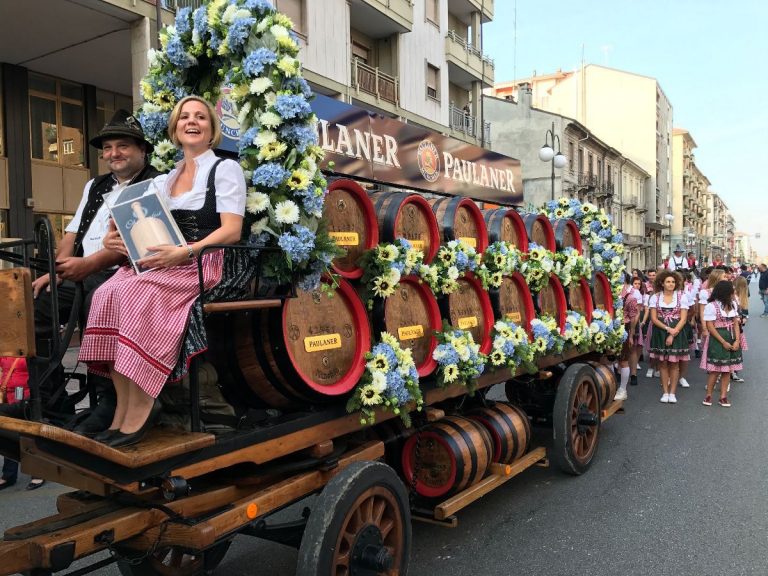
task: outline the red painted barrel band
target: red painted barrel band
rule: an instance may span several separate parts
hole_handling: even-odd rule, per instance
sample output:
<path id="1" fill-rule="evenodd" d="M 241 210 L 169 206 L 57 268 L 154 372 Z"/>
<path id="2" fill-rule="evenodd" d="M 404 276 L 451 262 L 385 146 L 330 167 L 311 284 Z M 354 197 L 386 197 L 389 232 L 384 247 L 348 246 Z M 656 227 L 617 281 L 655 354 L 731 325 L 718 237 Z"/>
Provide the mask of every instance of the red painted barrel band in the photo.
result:
<path id="1" fill-rule="evenodd" d="M 348 179 L 340 179 L 331 183 L 328 187 L 329 193 L 338 189 L 343 189 L 355 196 L 361 208 L 365 218 L 367 230 L 367 241 L 365 247 L 366 251 L 378 245 L 379 241 L 378 224 L 373 204 L 365 190 L 355 181 Z M 363 269 L 356 265 L 349 269 L 345 270 L 336 265 L 332 261 L 331 265 L 335 272 L 347 279 L 359 279 L 363 274 Z"/>
<path id="2" fill-rule="evenodd" d="M 403 472 L 406 479 L 413 479 L 414 465 L 412 460 L 415 456 L 416 441 L 430 439 L 441 445 L 450 458 L 451 469 L 448 480 L 445 485 L 438 487 L 432 487 L 422 483 L 417 480 L 415 488 L 418 494 L 430 498 L 440 497 L 449 492 L 456 483 L 456 479 L 463 477 L 463 462 L 458 462 L 455 456 L 456 453 L 460 453 L 460 449 L 451 438 L 432 430 L 425 430 L 410 437 L 406 442 L 403 450 L 402 461 Z"/>

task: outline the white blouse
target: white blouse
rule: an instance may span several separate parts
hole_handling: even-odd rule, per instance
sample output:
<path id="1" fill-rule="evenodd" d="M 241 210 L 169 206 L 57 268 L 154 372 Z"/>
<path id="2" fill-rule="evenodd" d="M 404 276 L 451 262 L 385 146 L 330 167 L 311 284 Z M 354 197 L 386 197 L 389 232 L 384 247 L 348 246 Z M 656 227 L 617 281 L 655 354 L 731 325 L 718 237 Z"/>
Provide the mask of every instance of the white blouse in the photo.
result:
<path id="1" fill-rule="evenodd" d="M 633 289 L 632 294 L 634 297 L 638 305 L 643 305 L 643 296 L 638 289 Z"/>
<path id="2" fill-rule="evenodd" d="M 720 311 L 720 316 L 724 318 L 732 318 L 738 316 L 738 308 L 734 302 L 731 310 L 727 311 L 722 307 L 721 303 L 717 301 L 712 301 L 714 302 L 707 303 L 704 309 L 703 318 L 704 321 L 715 321 L 717 318 L 717 313 L 716 306 Z"/>
<path id="3" fill-rule="evenodd" d="M 178 177 L 183 161 L 173 170 L 169 174 L 157 176 L 154 181 L 163 192 L 169 209 L 198 210 L 204 206 L 207 182 L 210 170 L 218 159 L 211 149 L 195 158 L 196 168 L 192 189 L 172 198 L 170 194 L 174 183 Z M 215 177 L 216 199 L 216 208 L 218 213 L 225 212 L 243 216 L 245 212 L 246 196 L 246 184 L 242 168 L 238 163 L 230 159 L 226 159 L 217 166 Z"/>
<path id="4" fill-rule="evenodd" d="M 666 303 L 663 298 L 663 293 L 658 293 L 651 296 L 649 300 L 649 307 L 654 308 L 658 307 L 671 309 L 676 307 L 677 302 L 677 293 L 673 294 L 672 303 Z M 687 310 L 690 306 L 688 300 L 683 293 L 680 299 L 680 308 Z"/>

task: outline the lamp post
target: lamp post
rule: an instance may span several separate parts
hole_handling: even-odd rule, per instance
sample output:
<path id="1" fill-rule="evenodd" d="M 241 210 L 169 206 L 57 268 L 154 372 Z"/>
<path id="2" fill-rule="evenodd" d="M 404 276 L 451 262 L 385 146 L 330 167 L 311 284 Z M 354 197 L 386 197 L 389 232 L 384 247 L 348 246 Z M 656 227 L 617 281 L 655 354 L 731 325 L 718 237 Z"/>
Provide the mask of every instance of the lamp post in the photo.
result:
<path id="1" fill-rule="evenodd" d="M 545 136 L 545 143 L 538 153 L 539 159 L 544 162 L 551 162 L 551 200 L 555 200 L 555 168 L 560 169 L 564 168 L 567 163 L 567 157 L 560 152 L 560 138 L 555 132 L 555 125 L 553 121 L 551 129 L 546 131 Z"/>
<path id="2" fill-rule="evenodd" d="M 668 212 L 664 217 L 667 223 L 668 227 L 668 240 L 669 246 L 668 251 L 670 258 L 672 254 L 671 225 L 674 219 L 674 215 Z"/>

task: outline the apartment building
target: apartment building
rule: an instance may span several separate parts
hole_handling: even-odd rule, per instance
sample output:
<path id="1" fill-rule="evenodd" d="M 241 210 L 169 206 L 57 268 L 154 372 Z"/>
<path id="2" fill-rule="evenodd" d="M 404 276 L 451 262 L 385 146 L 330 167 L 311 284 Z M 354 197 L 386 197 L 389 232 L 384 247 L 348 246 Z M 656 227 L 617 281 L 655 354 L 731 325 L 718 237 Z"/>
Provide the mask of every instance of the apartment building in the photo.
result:
<path id="1" fill-rule="evenodd" d="M 619 150 L 650 175 L 646 183 L 646 232 L 660 251 L 661 233 L 667 225 L 665 219 L 670 203 L 670 192 L 672 180 L 672 106 L 658 82 L 655 78 L 592 64 L 570 72 L 557 71 L 556 73 L 507 82 L 496 83 L 488 93 L 500 98 L 518 99 L 518 85 L 522 82 L 531 84 L 532 106 L 575 119 L 608 144 Z"/>
<path id="2" fill-rule="evenodd" d="M 533 212 L 546 201 L 564 196 L 590 202 L 605 209 L 624 233 L 627 265 L 631 268 L 646 268 L 658 256 L 646 234 L 646 189 L 650 174 L 619 150 L 609 145 L 577 120 L 532 106 L 531 85 L 525 83 L 518 88 L 516 101 L 485 95 L 483 105 L 486 118 L 494 126 L 496 135 L 491 144 L 492 151 L 521 160 L 524 208 Z M 566 165 L 561 169 L 555 168 L 553 162 L 542 162 L 537 155 L 544 143 L 553 144 L 555 149 L 566 156 Z"/>
<path id="3" fill-rule="evenodd" d="M 735 260 L 734 256 L 735 250 L 735 221 L 727 206 L 720 195 L 710 190 L 707 197 L 707 205 L 710 210 L 707 213 L 707 234 L 711 239 L 709 251 L 706 255 L 709 262 L 716 261 L 730 263 Z"/>
<path id="4" fill-rule="evenodd" d="M 29 236 L 36 216 L 47 215 L 60 232 L 75 211 L 86 180 L 103 171 L 96 151 L 86 144 L 118 108 L 136 109 L 140 104 L 139 81 L 147 71 L 147 51 L 156 45 L 158 19 L 170 25 L 178 6 L 198 7 L 200 0 L 146 0 L 27 0 L 4 3 L 0 29 L 0 236 Z M 492 139 L 491 128 L 483 116 L 481 91 L 494 83 L 494 62 L 482 52 L 482 25 L 492 20 L 495 0 L 274 0 L 276 7 L 293 19 L 302 44 L 301 57 L 307 79 L 317 92 L 380 115 L 432 130 L 477 146 L 486 146 Z"/>
<path id="5" fill-rule="evenodd" d="M 709 254 L 712 240 L 708 235 L 707 216 L 709 209 L 707 201 L 707 193 L 710 182 L 702 173 L 696 164 L 694 151 L 697 145 L 689 131 L 676 127 L 673 131 L 673 169 L 672 190 L 670 206 L 673 217 L 671 224 L 671 236 L 668 240 L 666 254 L 670 253 L 669 247 L 678 244 L 685 247 L 686 251 L 693 251 L 700 262 Z"/>

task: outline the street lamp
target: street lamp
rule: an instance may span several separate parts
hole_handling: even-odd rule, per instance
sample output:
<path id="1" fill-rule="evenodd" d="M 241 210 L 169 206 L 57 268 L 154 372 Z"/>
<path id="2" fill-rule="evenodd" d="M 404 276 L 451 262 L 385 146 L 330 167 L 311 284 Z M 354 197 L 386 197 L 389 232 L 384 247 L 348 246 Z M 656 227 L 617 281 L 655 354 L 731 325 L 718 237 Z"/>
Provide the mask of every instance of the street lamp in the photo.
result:
<path id="1" fill-rule="evenodd" d="M 560 169 L 564 168 L 567 163 L 567 157 L 560 152 L 560 141 L 559 137 L 555 132 L 555 125 L 553 121 L 551 129 L 546 131 L 545 138 L 545 143 L 539 151 L 538 155 L 541 161 L 546 162 L 551 162 L 551 200 L 555 200 L 555 168 Z M 555 146 L 557 151 L 555 153 Z"/>
<path id="2" fill-rule="evenodd" d="M 664 217 L 667 222 L 668 228 L 668 240 L 669 246 L 668 253 L 671 258 L 672 253 L 672 249 L 671 226 L 672 222 L 674 219 L 674 215 L 668 212 Z"/>

